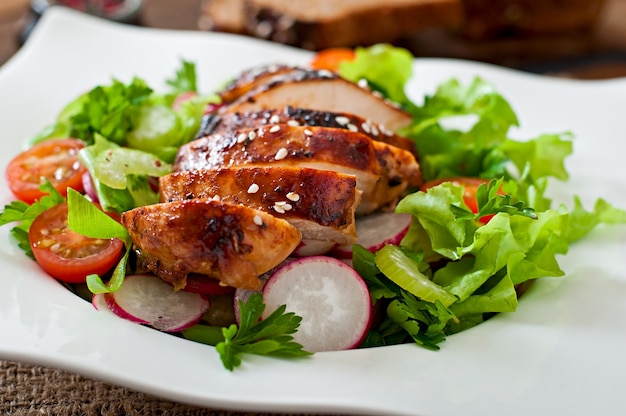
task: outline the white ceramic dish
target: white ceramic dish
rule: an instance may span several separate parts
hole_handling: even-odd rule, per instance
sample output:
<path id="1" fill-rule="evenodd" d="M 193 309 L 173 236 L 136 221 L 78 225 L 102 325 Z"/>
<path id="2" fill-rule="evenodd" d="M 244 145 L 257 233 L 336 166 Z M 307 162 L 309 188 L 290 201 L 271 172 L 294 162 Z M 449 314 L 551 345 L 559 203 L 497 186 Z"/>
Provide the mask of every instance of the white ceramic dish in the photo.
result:
<path id="1" fill-rule="evenodd" d="M 472 330 L 450 337 L 440 352 L 431 352 L 412 345 L 319 354 L 310 359 L 295 361 L 250 357 L 236 372 L 226 372 L 213 348 L 175 338 L 98 312 L 45 275 L 16 248 L 5 225 L 0 232 L 0 358 L 57 367 L 182 402 L 208 407 L 253 411 L 434 415 L 530 415 L 553 414 L 582 415 L 615 413 L 626 406 L 626 361 L 623 354 L 626 347 L 626 231 L 625 227 L 601 228 L 560 260 L 567 277 L 539 281 L 523 299 L 517 313 L 500 316 Z M 305 52 L 245 38 L 215 34 L 150 30 L 107 23 L 64 9 L 49 9 L 26 46 L 0 70 L 0 132 L 3 144 L 0 165 L 4 169 L 10 158 L 18 152 L 25 140 L 54 118 L 61 106 L 79 93 L 113 77 L 126 81 L 136 74 L 158 89 L 183 58 L 197 62 L 201 90 L 210 91 L 245 67 L 268 62 L 303 62 L 310 56 Z M 514 135 L 525 138 L 544 132 L 572 131 L 576 135 L 574 156 L 567 163 L 572 176 L 568 184 L 553 183 L 553 197 L 571 206 L 572 194 L 580 194 L 588 207 L 599 195 L 622 207 L 626 206 L 626 181 L 623 176 L 626 145 L 623 137 L 626 102 L 626 80 L 579 82 L 534 76 L 480 64 L 446 60 L 428 59 L 415 61 L 415 76 L 409 91 L 414 98 L 433 91 L 438 83 L 452 76 L 467 81 L 478 75 L 491 82 L 510 100 L 523 125 Z M 1 204 L 12 199 L 5 185 L 0 188 Z"/>

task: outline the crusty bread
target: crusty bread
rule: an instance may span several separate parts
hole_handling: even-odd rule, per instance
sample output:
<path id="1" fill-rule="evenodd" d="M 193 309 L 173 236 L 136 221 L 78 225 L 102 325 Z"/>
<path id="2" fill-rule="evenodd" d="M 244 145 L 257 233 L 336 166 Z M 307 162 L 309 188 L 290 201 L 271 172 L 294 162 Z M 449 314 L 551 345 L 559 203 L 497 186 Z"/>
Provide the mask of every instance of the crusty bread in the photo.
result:
<path id="1" fill-rule="evenodd" d="M 384 42 L 392 42 L 404 36 L 426 28 L 448 26 L 455 26 L 461 21 L 461 7 L 458 0 L 387 0 L 383 2 L 375 0 L 245 0 L 244 11 L 244 27 L 246 32 L 255 36 L 308 49 L 317 50 L 332 47 L 366 45 Z"/>
<path id="2" fill-rule="evenodd" d="M 198 25 L 200 29 L 207 30 L 244 34 L 244 0 L 203 0 L 201 8 L 201 14 Z"/>
<path id="3" fill-rule="evenodd" d="M 202 11 L 201 26 L 205 29 L 240 33 L 314 50 L 318 50 L 331 47 L 367 45 L 383 42 L 391 42 L 426 28 L 457 26 L 461 19 L 461 6 L 458 0 L 283 0 L 204 0 Z"/>
<path id="4" fill-rule="evenodd" d="M 471 39 L 481 39 L 492 38 L 504 35 L 510 36 L 529 35 L 550 35 L 587 29 L 591 27 L 598 17 L 603 6 L 604 0 L 492 0 L 462 0 L 463 8 L 464 22 L 462 26 L 464 35 Z"/>
<path id="5" fill-rule="evenodd" d="M 317 50 L 337 46 L 364 46 L 375 43 L 403 41 L 410 48 L 414 37 L 426 34 L 426 45 L 420 44 L 415 47 L 419 50 L 433 50 L 438 57 L 443 46 L 445 56 L 459 49 L 460 45 L 430 45 L 432 30 L 463 35 L 454 39 L 465 41 L 477 41 L 469 48 L 484 47 L 484 41 L 495 39 L 522 39 L 543 37 L 547 40 L 563 33 L 575 34 L 582 33 L 596 22 L 607 0 L 261 0 L 204 0 L 201 28 L 242 33 L 310 49 Z M 548 47 L 558 49 L 560 45 Z"/>

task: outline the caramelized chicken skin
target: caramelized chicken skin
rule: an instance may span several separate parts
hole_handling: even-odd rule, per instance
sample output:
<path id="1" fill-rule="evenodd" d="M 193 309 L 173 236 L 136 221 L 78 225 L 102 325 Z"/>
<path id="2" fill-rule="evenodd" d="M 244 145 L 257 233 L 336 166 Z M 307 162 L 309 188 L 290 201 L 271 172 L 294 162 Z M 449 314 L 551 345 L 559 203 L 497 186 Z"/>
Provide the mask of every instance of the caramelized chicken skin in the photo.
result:
<path id="1" fill-rule="evenodd" d="M 174 164 L 174 171 L 189 170 L 216 169 L 222 167 L 289 166 L 295 166 L 340 172 L 356 176 L 357 187 L 363 194 L 357 210 L 357 214 L 365 214 L 391 203 L 404 194 L 409 187 L 421 184 L 421 173 L 415 158 L 410 152 L 382 142 L 375 141 L 363 134 L 342 129 L 319 127 L 290 126 L 285 124 L 274 124 L 255 129 L 206 136 L 189 143 L 180 148 Z"/>
<path id="2" fill-rule="evenodd" d="M 270 213 L 289 222 L 301 231 L 303 240 L 331 241 L 337 244 L 353 244 L 356 240 L 355 213 L 361 194 L 356 188 L 356 177 L 331 171 L 287 166 L 264 166 L 262 167 L 224 168 L 176 172 L 160 178 L 159 185 L 161 202 L 166 202 L 196 198 L 207 199 L 217 197 L 224 202 L 239 204 Z"/>
<path id="3" fill-rule="evenodd" d="M 203 117 L 202 126 L 196 137 L 198 138 L 212 134 L 221 134 L 238 130 L 259 127 L 272 124 L 288 124 L 314 127 L 315 126 L 339 128 L 358 132 L 366 135 L 375 140 L 384 142 L 408 151 L 416 156 L 417 152 L 414 142 L 406 137 L 400 136 L 388 130 L 381 125 L 354 114 L 343 112 L 320 111 L 306 108 L 286 106 L 275 109 L 267 109 L 254 111 L 238 112 L 215 112 L 207 114 Z"/>
<path id="4" fill-rule="evenodd" d="M 233 287 L 257 290 L 263 285 L 258 276 L 278 265 L 297 247 L 301 240 L 301 233 L 287 222 L 264 212 L 240 205 L 201 199 L 193 199 L 138 207 L 122 214 L 122 223 L 128 230 L 136 250 L 139 268 L 153 273 L 178 288 L 184 287 L 186 276 L 190 273 L 202 274 Z"/>
<path id="5" fill-rule="evenodd" d="M 358 115 L 363 118 L 382 125 L 393 132 L 409 125 L 412 119 L 410 114 L 373 92 L 366 86 L 361 86 L 345 79 L 334 73 L 324 70 L 297 69 L 277 76 L 263 79 L 263 82 L 255 82 L 247 89 L 241 86 L 239 91 L 248 91 L 221 108 L 219 112 L 241 112 L 254 111 L 291 106 L 331 112 L 345 112 Z"/>

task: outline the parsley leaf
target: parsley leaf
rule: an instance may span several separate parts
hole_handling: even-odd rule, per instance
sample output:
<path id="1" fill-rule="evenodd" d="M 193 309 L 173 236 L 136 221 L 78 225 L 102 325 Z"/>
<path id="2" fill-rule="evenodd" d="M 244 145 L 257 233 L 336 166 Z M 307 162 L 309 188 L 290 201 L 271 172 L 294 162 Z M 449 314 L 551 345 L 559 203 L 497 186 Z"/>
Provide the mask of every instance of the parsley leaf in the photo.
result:
<path id="1" fill-rule="evenodd" d="M 56 205 L 65 201 L 65 199 L 54 187 L 47 179 L 40 187 L 40 191 L 49 193 L 37 201 L 30 205 L 24 202 L 17 200 L 5 205 L 4 209 L 0 214 L 0 226 L 15 222 L 20 222 L 20 224 L 11 229 L 11 233 L 17 241 L 19 248 L 23 250 L 29 257 L 34 258 L 28 237 L 28 233 L 30 226 L 35 218 L 44 211 Z"/>
<path id="2" fill-rule="evenodd" d="M 312 354 L 302 349 L 302 345 L 294 342 L 291 334 L 295 333 L 300 324 L 302 318 L 290 312 L 286 313 L 284 304 L 263 320 L 260 319 L 265 307 L 261 293 L 253 293 L 246 302 L 239 301 L 240 315 L 240 323 L 238 328 L 235 324 L 223 329 L 224 341 L 219 343 L 216 347 L 225 368 L 231 371 L 242 363 L 241 355 L 246 354 L 281 356 L 306 356 Z"/>
<path id="3" fill-rule="evenodd" d="M 70 120 L 72 135 L 80 138 L 88 143 L 93 143 L 96 132 L 109 140 L 119 144 L 123 144 L 129 131 L 134 128 L 136 118 L 142 103 L 149 98 L 153 91 L 144 81 L 135 77 L 129 85 L 116 80 L 109 86 L 98 86 L 94 88 L 81 100 L 82 106 L 81 110 L 72 116 Z"/>
<path id="4" fill-rule="evenodd" d="M 175 77 L 166 81 L 167 84 L 173 88 L 175 93 L 193 92 L 197 92 L 197 86 L 196 71 L 195 64 L 189 61 L 183 60 L 181 68 L 176 71 Z"/>

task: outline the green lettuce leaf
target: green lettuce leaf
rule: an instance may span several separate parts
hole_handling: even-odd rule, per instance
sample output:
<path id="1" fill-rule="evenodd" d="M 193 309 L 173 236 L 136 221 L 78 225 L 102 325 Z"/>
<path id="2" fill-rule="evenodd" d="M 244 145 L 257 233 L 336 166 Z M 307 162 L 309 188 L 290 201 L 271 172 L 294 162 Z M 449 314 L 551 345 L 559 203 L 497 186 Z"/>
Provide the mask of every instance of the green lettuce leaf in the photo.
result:
<path id="1" fill-rule="evenodd" d="M 404 49 L 385 44 L 378 44 L 367 48 L 359 47 L 355 48 L 355 60 L 341 63 L 339 69 L 341 76 L 354 82 L 366 79 L 371 88 L 380 92 L 387 98 L 401 105 L 408 107 L 413 105 L 405 94 L 405 85 L 412 76 L 413 66 L 413 57 L 411 53 Z"/>
<path id="2" fill-rule="evenodd" d="M 107 239 L 114 238 L 120 239 L 125 244 L 125 254 L 113 271 L 110 279 L 106 284 L 102 281 L 101 276 L 94 274 L 87 276 L 86 282 L 89 289 L 92 293 L 102 293 L 115 292 L 121 287 L 126 275 L 126 267 L 132 246 L 132 242 L 126 228 L 99 209 L 82 195 L 72 189 L 68 189 L 68 225 L 71 230 L 77 233 L 93 238 Z"/>

